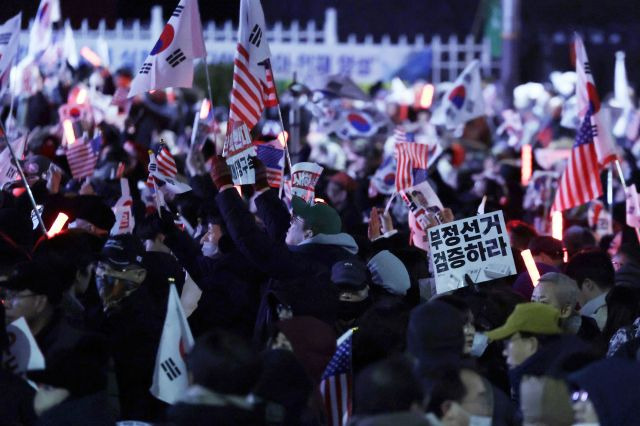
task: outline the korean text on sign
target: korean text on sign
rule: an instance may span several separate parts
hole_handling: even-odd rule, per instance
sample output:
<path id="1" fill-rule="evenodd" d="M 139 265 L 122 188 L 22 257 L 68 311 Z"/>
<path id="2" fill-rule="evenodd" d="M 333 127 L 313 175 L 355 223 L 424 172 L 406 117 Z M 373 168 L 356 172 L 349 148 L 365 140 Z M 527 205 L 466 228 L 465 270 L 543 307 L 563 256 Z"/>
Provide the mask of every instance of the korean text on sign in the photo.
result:
<path id="1" fill-rule="evenodd" d="M 427 231 L 430 249 L 430 259 L 438 294 L 450 291 L 465 286 L 465 274 L 475 283 L 482 282 L 515 274 L 515 266 L 510 246 L 503 215 L 501 211 L 497 211 L 468 218 L 432 227 Z"/>

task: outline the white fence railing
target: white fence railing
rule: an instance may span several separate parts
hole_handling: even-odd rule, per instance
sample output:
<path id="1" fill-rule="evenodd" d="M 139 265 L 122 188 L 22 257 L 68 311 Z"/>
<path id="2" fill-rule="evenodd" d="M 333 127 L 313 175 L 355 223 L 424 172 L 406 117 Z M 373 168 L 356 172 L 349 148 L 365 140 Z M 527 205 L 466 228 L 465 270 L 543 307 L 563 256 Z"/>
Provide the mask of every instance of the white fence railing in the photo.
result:
<path id="1" fill-rule="evenodd" d="M 271 46 L 273 71 L 277 79 L 290 79 L 295 71 L 300 80 L 305 81 L 324 75 L 338 73 L 349 74 L 356 82 L 365 84 L 388 79 L 402 66 L 410 54 L 427 50 L 431 53 L 431 82 L 453 80 L 471 59 L 480 59 L 484 76 L 497 75 L 498 63 L 491 59 L 489 40 L 476 41 L 471 35 L 461 40 L 454 35 L 445 40 L 435 35 L 430 42 L 426 42 L 423 35 L 418 35 L 411 41 L 405 36 L 400 36 L 395 44 L 387 34 L 377 41 L 370 35 L 365 36 L 363 41 L 358 41 L 355 35 L 350 35 L 345 42 L 338 41 L 337 13 L 335 9 L 326 9 L 323 27 L 319 28 L 315 21 L 309 21 L 303 26 L 294 20 L 287 29 L 281 22 L 276 22 L 267 34 Z M 90 29 L 87 20 L 82 21 L 81 26 L 73 31 L 78 48 L 87 46 L 95 51 L 99 40 L 106 40 L 109 48 L 110 65 L 114 67 L 128 66 L 136 70 L 144 60 L 163 28 L 162 10 L 158 5 L 152 9 L 150 23 L 143 26 L 138 19 L 127 24 L 118 19 L 113 28 L 107 28 L 105 21 L 100 21 L 96 29 Z M 232 63 L 234 54 L 238 30 L 228 21 L 222 24 L 208 22 L 203 25 L 204 37 L 210 63 Z M 23 51 L 28 44 L 28 32 L 24 30 L 20 38 Z"/>

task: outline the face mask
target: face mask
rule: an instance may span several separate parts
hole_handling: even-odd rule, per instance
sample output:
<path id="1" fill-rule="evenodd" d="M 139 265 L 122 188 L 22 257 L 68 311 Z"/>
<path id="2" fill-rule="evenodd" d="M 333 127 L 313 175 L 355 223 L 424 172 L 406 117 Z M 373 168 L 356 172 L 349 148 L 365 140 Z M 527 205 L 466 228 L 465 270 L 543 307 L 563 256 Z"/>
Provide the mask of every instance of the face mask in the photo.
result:
<path id="1" fill-rule="evenodd" d="M 103 275 L 99 276 L 96 276 L 96 284 L 98 292 L 103 304 L 103 308 L 105 312 L 118 306 L 120 302 L 138 288 L 140 284 L 131 281 L 125 280 L 108 275 Z"/>
<path id="2" fill-rule="evenodd" d="M 218 245 L 212 242 L 206 241 L 202 243 L 202 254 L 207 257 L 213 257 L 214 255 L 218 253 Z"/>
<path id="3" fill-rule="evenodd" d="M 483 354 L 486 349 L 488 345 L 488 338 L 485 334 L 476 332 L 474 335 L 474 337 L 471 350 L 470 349 L 470 354 L 475 357 L 479 357 Z"/>
<path id="4" fill-rule="evenodd" d="M 369 302 L 368 298 L 358 302 L 354 302 L 340 301 L 338 308 L 338 318 L 342 320 L 350 320 L 359 318 L 366 310 L 369 306 Z"/>
<path id="5" fill-rule="evenodd" d="M 478 416 L 471 415 L 473 416 L 470 416 L 469 426 L 491 426 L 492 424 L 492 417 Z"/>

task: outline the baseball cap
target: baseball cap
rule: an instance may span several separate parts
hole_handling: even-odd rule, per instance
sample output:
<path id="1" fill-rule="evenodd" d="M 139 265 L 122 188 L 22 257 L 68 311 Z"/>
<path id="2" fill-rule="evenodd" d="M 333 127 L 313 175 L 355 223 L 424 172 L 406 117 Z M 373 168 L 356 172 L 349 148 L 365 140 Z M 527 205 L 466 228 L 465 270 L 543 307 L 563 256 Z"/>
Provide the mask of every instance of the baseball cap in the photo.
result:
<path id="1" fill-rule="evenodd" d="M 294 215 L 302 218 L 307 226 L 316 234 L 337 234 L 341 232 L 342 224 L 341 219 L 336 210 L 324 203 L 317 203 L 312 206 L 299 197 L 293 195 L 292 200 L 292 207 Z"/>
<path id="2" fill-rule="evenodd" d="M 12 273 L 6 281 L 2 282 L 2 287 L 9 290 L 18 291 L 28 290 L 35 294 L 46 296 L 51 304 L 56 305 L 61 301 L 63 293 L 70 286 L 62 281 L 56 270 L 52 268 L 50 264 L 43 259 L 39 259 L 21 263 L 17 265 Z"/>
<path id="3" fill-rule="evenodd" d="M 561 334 L 562 331 L 559 325 L 560 311 L 549 305 L 535 302 L 527 303 L 518 304 L 512 313 L 507 319 L 504 325 L 486 333 L 487 337 L 491 340 L 501 340 L 509 337 L 518 332 L 523 332 L 535 334 L 548 335 Z"/>
<path id="4" fill-rule="evenodd" d="M 134 264 L 142 266 L 142 262 L 145 251 L 140 239 L 130 234 L 123 234 L 110 237 L 106 242 L 103 247 L 100 254 L 100 261 L 107 263 L 117 268 L 123 268 L 129 265 Z"/>
<path id="5" fill-rule="evenodd" d="M 358 291 L 367 287 L 367 269 L 364 263 L 356 259 L 350 259 L 337 262 L 332 266 L 331 275 L 331 281 L 340 287 L 344 287 L 350 290 Z"/>

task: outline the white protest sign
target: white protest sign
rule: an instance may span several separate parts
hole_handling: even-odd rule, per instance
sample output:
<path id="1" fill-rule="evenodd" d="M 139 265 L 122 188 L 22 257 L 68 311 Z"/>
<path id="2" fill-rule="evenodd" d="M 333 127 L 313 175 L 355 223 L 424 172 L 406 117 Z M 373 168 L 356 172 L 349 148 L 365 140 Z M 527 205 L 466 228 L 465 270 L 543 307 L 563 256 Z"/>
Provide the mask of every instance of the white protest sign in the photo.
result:
<path id="1" fill-rule="evenodd" d="M 34 370 L 41 370 L 45 368 L 45 359 L 34 338 L 24 318 L 22 316 L 8 325 L 6 329 L 9 340 L 9 347 L 2 355 L 2 363 L 4 368 L 18 375 Z"/>
<path id="2" fill-rule="evenodd" d="M 431 223 L 441 223 L 442 219 L 440 213 L 444 208 L 440 200 L 427 181 L 424 181 L 419 184 L 401 191 L 402 198 L 415 218 L 418 226 L 422 230 L 427 229 Z"/>
<path id="3" fill-rule="evenodd" d="M 292 166 L 291 171 L 291 194 L 302 198 L 306 201 L 312 203 L 315 195 L 315 186 L 324 168 L 313 162 L 301 162 Z"/>
<path id="4" fill-rule="evenodd" d="M 121 192 L 121 196 L 112 209 L 116 218 L 116 220 L 110 232 L 111 235 L 115 235 L 132 233 L 135 225 L 134 218 L 132 212 L 132 198 L 130 197 L 128 179 L 126 178 L 120 178 Z"/>
<path id="5" fill-rule="evenodd" d="M 232 174 L 232 178 L 235 185 L 251 184 L 255 183 L 255 170 L 251 158 L 256 156 L 256 150 L 252 143 L 249 130 L 244 123 L 233 123 L 236 127 L 229 132 L 225 140 L 223 151 L 223 155 L 226 159 L 226 161 L 230 168 Z M 233 125 L 230 121 L 229 125 Z"/>
<path id="6" fill-rule="evenodd" d="M 5 147 L 0 154 L 0 186 L 12 181 L 20 179 L 19 173 L 14 163 L 8 147 Z M 11 142 L 11 146 L 17 158 L 21 160 L 24 154 L 27 140 L 26 136 L 23 136 Z"/>
<path id="7" fill-rule="evenodd" d="M 478 283 L 515 274 L 516 270 L 502 211 L 498 211 L 462 219 L 430 228 L 427 232 L 430 246 L 430 260 L 436 283 L 436 290 L 438 294 L 454 290 L 465 286 L 465 275 L 468 275 L 473 283 Z"/>

